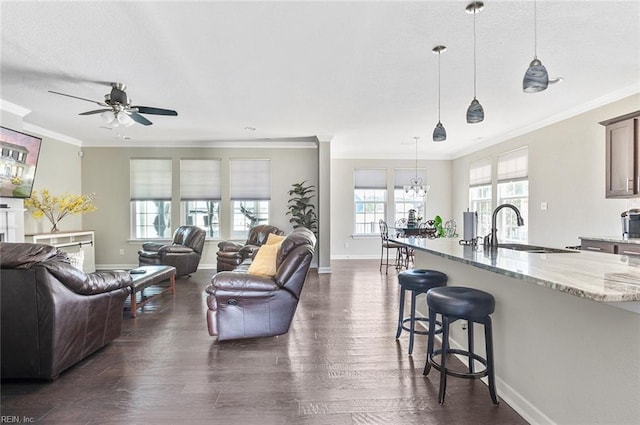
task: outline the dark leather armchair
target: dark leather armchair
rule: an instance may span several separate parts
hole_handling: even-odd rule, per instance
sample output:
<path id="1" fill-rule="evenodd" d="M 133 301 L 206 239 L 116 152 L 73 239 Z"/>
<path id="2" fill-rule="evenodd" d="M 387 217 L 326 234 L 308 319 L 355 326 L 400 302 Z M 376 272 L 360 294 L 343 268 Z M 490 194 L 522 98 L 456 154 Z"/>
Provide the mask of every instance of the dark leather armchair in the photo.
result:
<path id="1" fill-rule="evenodd" d="M 0 243 L 1 339 L 1 378 L 32 378 L 54 380 L 62 372 L 121 335 L 124 301 L 130 293 L 131 277 L 128 272 L 121 271 L 101 272 L 86 274 L 72 266 L 66 253 L 52 246 L 26 243 Z"/>
<path id="2" fill-rule="evenodd" d="M 247 241 L 243 244 L 230 241 L 223 241 L 218 244 L 217 263 L 216 271 L 229 271 L 233 270 L 241 264 L 245 259 L 253 257 L 255 253 L 267 240 L 269 234 L 284 235 L 284 232 L 275 226 L 264 224 L 266 225 L 258 225 L 250 229 Z"/>
<path id="3" fill-rule="evenodd" d="M 233 271 L 218 272 L 213 276 L 211 284 L 206 288 L 207 298 L 207 323 L 210 336 L 217 335 L 219 341 L 226 340 L 279 335 L 288 332 L 314 253 L 316 238 L 310 230 L 301 227 L 295 229 L 282 241 L 276 257 L 276 273 L 274 277 L 252 274 L 247 271 L 251 261 L 247 260 Z"/>
<path id="4" fill-rule="evenodd" d="M 168 265 L 176 268 L 176 277 L 188 275 L 196 271 L 200 261 L 204 245 L 206 234 L 204 230 L 196 226 L 180 226 L 175 231 L 173 237 L 173 243 L 167 244 L 156 242 L 145 242 L 142 246 L 142 250 L 138 251 L 140 266 L 151 265 Z"/>

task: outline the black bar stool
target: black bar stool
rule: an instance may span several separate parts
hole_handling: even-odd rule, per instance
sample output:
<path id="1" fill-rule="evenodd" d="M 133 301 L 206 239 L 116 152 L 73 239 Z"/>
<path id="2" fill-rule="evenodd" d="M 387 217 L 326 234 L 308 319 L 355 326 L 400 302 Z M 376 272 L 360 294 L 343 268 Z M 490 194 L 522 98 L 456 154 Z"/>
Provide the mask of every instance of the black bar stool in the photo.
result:
<path id="1" fill-rule="evenodd" d="M 430 322 L 429 326 L 426 364 L 423 374 L 427 376 L 432 366 L 440 371 L 439 403 L 443 405 L 445 396 L 447 375 L 469 379 L 478 379 L 488 375 L 490 397 L 494 404 L 499 405 L 495 387 L 495 375 L 493 357 L 492 332 L 492 322 L 489 315 L 495 311 L 495 299 L 491 294 L 471 288 L 454 286 L 430 289 L 427 294 L 427 302 Z M 449 348 L 449 325 L 459 319 L 467 320 L 468 351 Z M 486 359 L 474 353 L 473 334 L 473 323 L 484 324 L 486 352 Z M 446 362 L 447 354 L 458 354 L 468 357 L 468 372 L 459 372 L 446 368 Z M 442 349 L 434 351 L 433 339 L 436 332 L 434 321 L 437 313 L 442 315 Z M 486 367 L 480 372 L 474 372 L 474 359 Z M 434 356 L 440 356 L 440 363 L 434 360 Z"/>
<path id="2" fill-rule="evenodd" d="M 403 271 L 398 274 L 398 280 L 400 287 L 400 298 L 399 315 L 396 339 L 400 337 L 403 329 L 409 332 L 409 347 L 408 354 L 412 354 L 414 339 L 414 334 L 428 335 L 428 331 L 415 330 L 415 321 L 421 321 L 428 322 L 430 319 L 423 317 L 416 317 L 415 308 L 417 295 L 424 293 L 433 288 L 445 286 L 448 280 L 447 275 L 439 271 L 424 269 L 412 269 Z M 409 317 L 404 318 L 405 291 L 411 291 L 411 313 Z M 441 329 L 436 329 L 435 333 L 441 332 Z M 441 325 L 433 318 L 434 323 Z M 409 323 L 409 328 L 404 324 Z"/>

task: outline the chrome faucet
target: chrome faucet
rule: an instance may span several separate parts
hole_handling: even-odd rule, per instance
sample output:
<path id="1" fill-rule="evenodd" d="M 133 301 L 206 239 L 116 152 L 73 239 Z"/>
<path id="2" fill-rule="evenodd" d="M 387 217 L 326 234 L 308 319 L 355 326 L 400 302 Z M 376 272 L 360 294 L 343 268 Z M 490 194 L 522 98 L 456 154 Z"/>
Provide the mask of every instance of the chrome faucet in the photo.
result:
<path id="1" fill-rule="evenodd" d="M 513 209 L 516 214 L 517 218 L 517 226 L 524 226 L 524 221 L 518 208 L 511 204 L 502 204 L 497 206 L 493 212 L 492 217 L 491 232 L 489 235 L 485 236 L 483 244 L 485 247 L 498 248 L 497 231 L 497 214 L 501 209 L 505 208 L 509 208 Z"/>

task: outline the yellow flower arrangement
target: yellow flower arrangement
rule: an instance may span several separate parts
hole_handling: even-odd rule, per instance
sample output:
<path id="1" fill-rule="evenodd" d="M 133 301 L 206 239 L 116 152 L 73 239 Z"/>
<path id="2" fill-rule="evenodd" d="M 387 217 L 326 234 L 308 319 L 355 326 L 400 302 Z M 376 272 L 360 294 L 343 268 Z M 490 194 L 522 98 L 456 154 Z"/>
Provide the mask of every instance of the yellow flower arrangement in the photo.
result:
<path id="1" fill-rule="evenodd" d="M 58 224 L 61 219 L 68 215 L 75 214 L 81 214 L 95 211 L 97 209 L 93 202 L 96 194 L 84 195 L 73 195 L 66 193 L 61 196 L 52 196 L 46 188 L 40 191 L 34 190 L 30 198 L 25 200 L 25 207 L 31 211 L 33 217 L 37 219 L 45 217 L 51 222 L 52 226 L 51 233 L 59 232 Z"/>

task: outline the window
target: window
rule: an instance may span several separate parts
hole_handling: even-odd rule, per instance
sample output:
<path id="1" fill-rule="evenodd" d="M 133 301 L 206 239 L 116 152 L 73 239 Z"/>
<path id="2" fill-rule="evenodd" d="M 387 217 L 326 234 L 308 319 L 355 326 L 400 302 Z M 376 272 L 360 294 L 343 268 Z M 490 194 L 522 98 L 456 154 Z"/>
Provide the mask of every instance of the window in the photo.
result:
<path id="1" fill-rule="evenodd" d="M 235 239 L 247 238 L 249 228 L 259 224 L 268 223 L 269 217 L 270 185 L 270 159 L 231 159 L 230 164 L 230 193 L 232 213 L 231 237 Z"/>
<path id="2" fill-rule="evenodd" d="M 205 230 L 208 237 L 220 238 L 220 202 L 221 198 L 220 179 L 220 159 L 181 159 L 180 164 L 180 175 L 181 221 L 189 225 L 197 226 Z"/>
<path id="3" fill-rule="evenodd" d="M 528 148 L 524 147 L 498 156 L 498 169 L 497 176 L 498 180 L 497 189 L 498 204 L 506 203 L 515 205 L 520 211 L 525 222 L 525 226 L 517 226 L 516 216 L 514 213 L 506 211 L 500 213 L 498 227 L 500 233 L 498 239 L 504 241 L 526 242 L 528 239 Z"/>
<path id="4" fill-rule="evenodd" d="M 132 231 L 131 236 L 136 239 L 171 238 L 171 227 L 170 223 L 171 209 L 172 159 L 130 159 L 130 186 Z"/>
<path id="5" fill-rule="evenodd" d="M 379 228 L 378 223 L 380 219 L 385 220 L 387 195 L 386 182 L 386 170 L 382 169 L 360 169 L 354 171 L 354 202 L 355 206 L 354 229 L 354 234 L 379 234 Z"/>
<path id="6" fill-rule="evenodd" d="M 426 182 L 426 169 L 396 169 L 394 175 L 394 223 L 403 218 L 408 218 L 408 213 L 410 209 L 416 210 L 416 219 L 425 218 L 424 213 L 426 209 L 426 197 L 421 197 L 417 195 L 412 196 L 404 192 L 404 185 L 410 184 L 411 179 L 416 178 L 416 173 L 418 178 L 421 178 L 423 182 Z"/>
<path id="7" fill-rule="evenodd" d="M 477 236 L 482 237 L 490 233 L 491 227 L 491 217 L 493 209 L 492 202 L 492 165 L 491 158 L 485 158 L 471 163 L 469 171 L 469 210 L 477 212 L 478 217 Z"/>

